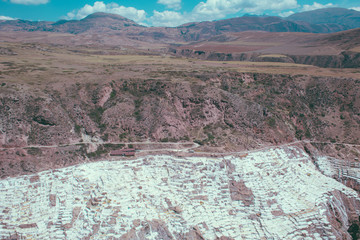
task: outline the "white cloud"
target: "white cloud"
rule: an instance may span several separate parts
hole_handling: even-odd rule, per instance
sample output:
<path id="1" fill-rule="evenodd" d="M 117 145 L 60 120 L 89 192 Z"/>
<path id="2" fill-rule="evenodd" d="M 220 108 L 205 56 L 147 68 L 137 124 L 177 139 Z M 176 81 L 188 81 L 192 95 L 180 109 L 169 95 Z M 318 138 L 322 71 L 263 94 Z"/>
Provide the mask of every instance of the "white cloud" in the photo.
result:
<path id="1" fill-rule="evenodd" d="M 202 16 L 203 20 L 209 19 L 222 18 L 229 14 L 232 14 L 240 12 L 247 13 L 262 13 L 267 10 L 274 11 L 281 11 L 287 9 L 291 9 L 299 7 L 296 0 L 261 0 L 257 1 L 243 0 L 208 0 L 205 2 L 201 2 L 194 8 L 193 13 Z"/>
<path id="2" fill-rule="evenodd" d="M 14 20 L 16 19 L 11 17 L 5 16 L 0 16 L 0 20 Z"/>
<path id="3" fill-rule="evenodd" d="M 288 12 L 283 12 L 279 14 L 277 14 L 281 17 L 287 17 L 295 13 L 294 11 L 286 11 Z"/>
<path id="4" fill-rule="evenodd" d="M 167 8 L 171 8 L 177 10 L 181 9 L 181 0 L 158 0 L 157 3 L 165 5 Z"/>
<path id="5" fill-rule="evenodd" d="M 303 11 L 308 11 L 324 8 L 334 7 L 335 6 L 331 3 L 325 4 L 325 5 L 315 2 L 314 1 L 313 5 L 303 5 L 302 9 L 300 10 Z"/>
<path id="6" fill-rule="evenodd" d="M 201 2 L 195 6 L 191 12 L 187 13 L 183 13 L 176 11 L 166 11 L 160 12 L 155 10 L 152 16 L 147 19 L 148 25 L 155 26 L 178 26 L 185 23 L 219 19 L 224 18 L 230 14 L 234 14 L 239 12 L 244 13 L 262 13 L 266 10 L 277 12 L 281 12 L 283 10 L 298 8 L 299 6 L 296 0 L 261 0 L 257 1 L 245 0 L 206 0 L 205 2 Z M 289 15 L 294 12 L 288 12 Z"/>
<path id="7" fill-rule="evenodd" d="M 19 4 L 30 5 L 36 5 L 45 4 L 49 2 L 49 0 L 10 0 L 11 3 Z"/>
<path id="8" fill-rule="evenodd" d="M 244 13 L 262 13 L 267 10 L 278 12 L 288 9 L 293 9 L 299 7 L 296 0 L 262 0 L 258 1 L 242 0 L 208 0 L 205 2 L 201 2 L 197 4 L 191 12 L 187 13 L 182 13 L 174 11 L 166 11 L 162 12 L 154 11 L 152 16 L 148 19 L 149 24 L 155 26 L 178 26 L 185 23 L 209 20 L 213 20 L 223 18 L 230 14 L 234 14 L 239 12 Z M 288 11 L 289 15 L 294 12 L 289 12 Z"/>
<path id="9" fill-rule="evenodd" d="M 350 8 L 350 9 L 358 11 L 360 11 L 360 7 L 354 7 Z"/>
<path id="10" fill-rule="evenodd" d="M 166 11 L 162 12 L 154 11 L 153 16 L 149 18 L 150 25 L 159 26 L 177 26 L 189 22 L 212 20 L 223 18 L 230 14 L 234 14 L 239 12 L 244 13 L 262 13 L 267 10 L 278 12 L 288 9 L 293 9 L 299 7 L 296 0 L 262 0 L 258 1 L 244 0 L 206 0 L 205 2 L 201 2 L 195 6 L 193 10 L 189 13 L 182 13 L 171 11 Z"/>
<path id="11" fill-rule="evenodd" d="M 153 17 L 152 15 L 148 20 L 153 26 L 162 26 L 173 27 L 178 26 L 184 23 L 189 22 L 189 19 L 185 15 L 178 12 L 173 11 L 169 11 L 159 12 L 155 10 L 153 13 Z"/>
<path id="12" fill-rule="evenodd" d="M 117 14 L 133 20 L 138 23 L 149 26 L 170 26 L 168 27 L 178 26 L 185 23 L 219 19 L 224 18 L 230 15 L 240 13 L 262 14 L 265 12 L 271 12 L 283 17 L 289 16 L 301 8 L 303 10 L 334 6 L 331 3 L 324 5 L 314 2 L 313 5 L 306 5 L 302 6 L 298 5 L 297 0 L 260 0 L 256 1 L 250 0 L 204 0 L 196 5 L 191 12 L 185 12 L 175 11 L 181 7 L 181 0 L 157 0 L 158 4 L 163 4 L 170 8 L 176 9 L 172 11 L 168 10 L 162 12 L 154 10 L 152 15 L 149 18 L 144 10 L 139 10 L 135 8 L 122 6 L 115 3 L 106 4 L 102 1 L 97 1 L 92 5 L 86 4 L 80 9 L 68 13 L 65 19 L 81 19 L 95 12 L 101 12 Z"/>
<path id="13" fill-rule="evenodd" d="M 93 6 L 86 4 L 84 7 L 79 10 L 75 10 L 71 12 L 68 13 L 66 19 L 81 19 L 93 13 L 98 12 L 103 12 L 108 13 L 117 14 L 130 19 L 134 21 L 139 23 L 143 22 L 146 18 L 146 12 L 143 10 L 139 10 L 135 8 L 131 7 L 127 7 L 121 6 L 115 3 L 111 3 L 107 4 L 101 1 L 96 1 Z"/>

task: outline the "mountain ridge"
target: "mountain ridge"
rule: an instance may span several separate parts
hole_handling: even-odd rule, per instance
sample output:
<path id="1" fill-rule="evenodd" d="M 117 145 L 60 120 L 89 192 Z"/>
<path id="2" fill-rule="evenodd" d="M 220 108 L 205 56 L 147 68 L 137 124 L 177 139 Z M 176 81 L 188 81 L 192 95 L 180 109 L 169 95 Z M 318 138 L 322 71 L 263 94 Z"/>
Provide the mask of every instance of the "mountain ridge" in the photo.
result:
<path id="1" fill-rule="evenodd" d="M 293 14 L 286 18 L 285 19 L 292 21 L 302 21 L 307 22 L 313 24 L 337 24 L 342 25 L 349 29 L 358 28 L 360 27 L 360 12 L 355 10 L 340 8 L 324 8 L 322 9 L 318 9 L 310 11 L 302 12 Z"/>
<path id="2" fill-rule="evenodd" d="M 314 11 L 293 14 L 286 18 L 271 16 L 245 16 L 220 20 L 188 23 L 175 27 L 145 27 L 129 19 L 116 14 L 112 14 L 99 12 L 91 14 L 80 20 L 60 20 L 56 22 L 42 21 L 14 20 L 8 20 L 0 21 L 0 31 L 39 31 L 78 34 L 89 32 L 94 32 L 98 33 L 130 35 L 133 37 L 137 35 L 151 35 L 162 36 L 166 38 L 174 40 L 197 41 L 206 39 L 229 32 L 257 31 L 276 32 L 298 32 L 321 33 L 327 33 L 338 32 L 351 29 L 356 27 L 360 27 L 360 13 L 354 10 L 342 9 L 340 16 L 337 12 L 338 8 L 328 9 L 315 10 L 323 13 L 332 12 L 334 16 L 333 18 L 328 16 L 329 22 L 310 20 L 305 22 L 302 16 L 307 16 Z M 340 25 L 336 20 L 341 16 L 348 21 L 343 20 Z M 350 22 L 351 19 L 351 25 L 346 25 L 345 22 Z M 161 31 L 161 34 L 156 34 Z M 352 18 L 346 17 L 348 15 Z"/>

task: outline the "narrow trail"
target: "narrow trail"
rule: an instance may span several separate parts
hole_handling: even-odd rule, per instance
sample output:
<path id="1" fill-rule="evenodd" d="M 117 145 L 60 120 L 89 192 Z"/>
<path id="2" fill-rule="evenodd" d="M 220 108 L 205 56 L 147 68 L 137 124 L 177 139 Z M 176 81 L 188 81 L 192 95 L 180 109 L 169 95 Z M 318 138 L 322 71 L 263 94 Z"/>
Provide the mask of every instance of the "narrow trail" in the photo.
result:
<path id="1" fill-rule="evenodd" d="M 172 148 L 165 148 L 143 149 L 138 150 L 141 152 L 156 152 L 160 151 L 187 152 L 191 150 L 196 150 L 200 145 L 196 143 L 192 142 L 154 142 L 149 141 L 141 142 L 105 142 L 101 141 L 97 142 L 91 141 L 84 141 L 80 142 L 74 142 L 66 144 L 46 145 L 31 145 L 20 147 L 0 147 L 0 150 L 14 150 L 18 149 L 41 148 L 61 148 L 78 145 L 95 145 L 97 146 L 107 144 L 111 144 L 118 145 L 116 144 L 133 145 L 154 145 L 175 146 Z M 270 145 L 262 147 L 249 150 L 235 151 L 223 153 L 219 152 L 215 152 L 195 151 L 194 154 L 215 155 L 222 155 L 243 154 L 279 147 L 284 147 L 304 143 L 324 144 L 335 145 L 341 145 L 355 147 L 360 147 L 360 144 L 342 143 L 323 142 L 319 141 L 299 140 L 288 143 L 277 145 Z"/>
<path id="2" fill-rule="evenodd" d="M 196 151 L 196 153 L 206 154 L 217 155 L 228 155 L 239 154 L 243 154 L 255 152 L 263 150 L 267 150 L 267 149 L 279 147 L 279 148 L 293 145 L 298 144 L 304 142 L 301 140 L 297 141 L 296 141 L 284 144 L 278 145 L 271 145 L 259 148 L 252 149 L 250 150 L 246 150 L 231 152 L 222 153 L 210 152 L 200 152 Z"/>
<path id="3" fill-rule="evenodd" d="M 338 143 L 334 142 L 336 143 L 328 142 L 313 141 L 307 140 L 303 140 L 303 142 L 309 143 L 322 144 L 337 145 L 341 145 L 355 147 L 360 147 L 360 144 L 343 143 Z"/>
<path id="4" fill-rule="evenodd" d="M 31 145 L 20 147 L 0 147 L 1 150 L 19 149 L 40 148 L 59 148 L 80 145 L 90 144 L 99 146 L 100 145 L 109 144 L 118 145 L 116 144 L 131 145 L 173 145 L 178 147 L 178 149 L 174 148 L 168 149 L 162 149 L 142 150 L 145 151 L 151 151 L 166 150 L 170 151 L 175 150 L 182 150 L 182 149 L 186 150 L 196 148 L 200 146 L 199 144 L 192 142 L 149 142 L 151 141 L 143 142 L 101 142 L 84 141 L 80 142 L 75 142 L 66 144 L 46 145 Z M 180 147 L 183 145 L 190 145 L 193 147 Z"/>

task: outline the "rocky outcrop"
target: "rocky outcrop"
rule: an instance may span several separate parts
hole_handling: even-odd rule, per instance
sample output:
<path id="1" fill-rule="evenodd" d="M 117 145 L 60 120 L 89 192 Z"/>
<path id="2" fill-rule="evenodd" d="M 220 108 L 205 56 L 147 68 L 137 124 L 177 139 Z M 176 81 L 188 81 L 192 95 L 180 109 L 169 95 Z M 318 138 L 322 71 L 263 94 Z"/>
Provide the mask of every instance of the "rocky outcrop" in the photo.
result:
<path id="1" fill-rule="evenodd" d="M 0 108 L 3 113 L 0 119 L 1 125 L 0 142 L 3 149 L 0 153 L 3 160 L 1 164 L 1 176 L 5 177 L 10 175 L 33 172 L 42 169 L 71 165 L 88 158 L 95 159 L 111 151 L 111 145 L 106 145 L 96 148 L 92 142 L 101 142 L 154 141 L 194 141 L 203 146 L 224 146 L 237 150 L 255 148 L 260 144 L 276 144 L 307 139 L 325 142 L 344 141 L 357 143 L 360 123 L 358 116 L 360 107 L 358 80 L 281 75 L 239 73 L 235 72 L 202 73 L 170 71 L 158 74 L 166 79 L 178 77 L 192 81 L 173 82 L 161 79 L 124 79 L 98 84 L 71 84 L 61 92 L 52 90 L 50 85 L 45 92 L 26 90 L 25 94 L 12 88 L 3 87 L 0 102 Z"/>
<path id="2" fill-rule="evenodd" d="M 2 93 L 0 101 L 0 110 L 2 114 L 0 121 L 3 128 L 0 137 L 2 147 L 22 147 L 30 145 L 52 145 L 61 143 L 64 144 L 71 142 L 73 139 L 77 139 L 76 133 L 72 130 L 72 126 L 68 124 L 71 120 L 71 119 L 67 112 L 60 103 L 53 97 L 48 95 L 36 96 L 36 94 L 24 94 L 14 91 L 12 92 Z"/>
<path id="3" fill-rule="evenodd" d="M 277 57 L 270 55 L 268 58 L 265 54 L 263 58 L 261 53 L 252 52 L 242 53 L 227 53 L 207 51 L 203 51 L 191 49 L 181 48 L 177 49 L 171 48 L 168 49 L 168 52 L 174 54 L 178 56 L 182 56 L 201 59 L 203 60 L 220 61 L 243 61 L 266 62 L 279 62 L 312 65 L 325 68 L 356 68 L 360 66 L 360 53 L 353 52 L 349 51 L 345 51 L 338 55 L 286 55 Z"/>
<path id="4" fill-rule="evenodd" d="M 8 48 L 0 47 L 0 55 L 4 55 L 13 56 L 18 54 L 15 52 L 10 48 Z"/>
<path id="5" fill-rule="evenodd" d="M 343 59 L 341 67 L 348 68 L 359 68 L 360 66 L 360 53 L 358 52 L 344 51 L 346 52 L 342 52 Z"/>
<path id="6" fill-rule="evenodd" d="M 360 205 L 360 201 L 354 198 L 350 198 L 346 196 L 341 192 L 337 191 L 333 191 L 331 195 L 331 199 L 329 201 L 326 206 L 326 214 L 329 220 L 333 232 L 337 239 L 359 239 L 360 235 L 359 227 L 360 223 L 360 217 L 359 213 Z"/>
<path id="7" fill-rule="evenodd" d="M 344 59 L 344 57 L 340 55 L 339 56 L 335 55 L 324 55 L 320 56 L 314 55 L 316 56 L 295 55 L 297 56 L 290 56 L 294 63 L 312 65 L 327 68 L 339 68 L 343 67 L 342 63 Z"/>
<path id="8" fill-rule="evenodd" d="M 360 65 L 360 53 L 352 52 L 348 51 L 344 51 L 339 55 L 334 55 L 312 56 L 303 56 L 299 55 L 295 56 L 290 56 L 293 60 L 296 63 L 313 65 L 326 68 L 358 68 Z"/>

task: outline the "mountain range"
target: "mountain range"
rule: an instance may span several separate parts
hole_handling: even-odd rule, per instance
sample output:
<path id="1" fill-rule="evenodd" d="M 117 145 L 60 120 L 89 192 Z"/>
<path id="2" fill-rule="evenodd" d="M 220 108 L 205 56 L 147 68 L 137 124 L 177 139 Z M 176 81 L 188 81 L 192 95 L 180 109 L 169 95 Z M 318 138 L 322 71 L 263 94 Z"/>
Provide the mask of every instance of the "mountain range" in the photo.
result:
<path id="1" fill-rule="evenodd" d="M 311 24 L 335 24 L 343 26 L 348 29 L 356 28 L 360 27 L 359 22 L 360 24 L 360 12 L 355 10 L 351 10 L 342 8 L 323 8 L 325 9 L 320 9 L 312 11 L 309 11 L 298 13 L 293 14 L 285 19 L 289 21 L 303 22 L 307 22 Z"/>
<path id="2" fill-rule="evenodd" d="M 249 16 L 213 21 L 187 23 L 177 27 L 147 27 L 116 14 L 100 13 L 94 13 L 80 20 L 61 20 L 56 22 L 16 20 L 0 21 L 0 37 L 1 41 L 29 42 L 57 44 L 68 46 L 90 45 L 98 48 L 109 47 L 143 50 L 154 52 L 169 53 L 173 55 L 200 58 L 206 60 L 237 61 L 263 61 L 308 64 L 323 67 L 346 67 L 357 68 L 360 64 L 360 30 L 355 28 L 360 28 L 360 12 L 341 8 L 328 8 L 293 14 L 286 18 L 270 16 Z"/>
<path id="3" fill-rule="evenodd" d="M 320 33 L 329 33 L 342 31 L 360 27 L 360 12 L 353 10 L 338 8 L 328 8 L 299 13 L 294 14 L 286 18 L 270 16 L 246 16 L 222 20 L 188 23 L 174 28 L 166 27 L 147 27 L 139 25 L 133 21 L 115 14 L 99 13 L 92 14 L 81 20 L 61 20 L 56 22 L 16 20 L 0 21 L 0 31 L 26 31 L 31 32 L 35 31 L 46 32 L 52 32 L 76 34 L 91 33 L 102 33 L 122 35 L 134 38 L 145 37 L 145 40 L 150 38 L 167 42 L 172 41 L 196 41 L 208 39 L 215 36 L 230 32 L 256 31 L 277 32 L 297 32 Z"/>

